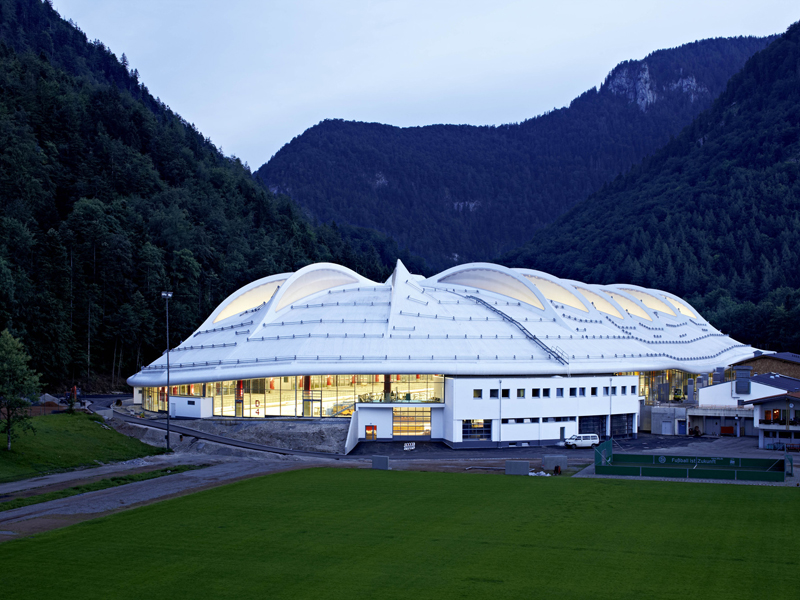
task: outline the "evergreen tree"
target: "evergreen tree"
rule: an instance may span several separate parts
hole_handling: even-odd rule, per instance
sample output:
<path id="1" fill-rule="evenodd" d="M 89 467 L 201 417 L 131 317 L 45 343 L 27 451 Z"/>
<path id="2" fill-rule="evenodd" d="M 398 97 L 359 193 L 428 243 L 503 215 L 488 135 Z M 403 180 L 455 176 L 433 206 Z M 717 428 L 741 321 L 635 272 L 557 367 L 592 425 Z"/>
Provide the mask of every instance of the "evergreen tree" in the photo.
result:
<path id="1" fill-rule="evenodd" d="M 29 368 L 28 363 L 30 359 L 21 342 L 13 337 L 7 329 L 0 333 L 0 423 L 0 433 L 6 434 L 6 450 L 10 452 L 12 439 L 24 431 L 32 431 L 33 427 L 30 422 L 29 408 L 31 404 L 30 399 L 35 397 L 39 391 L 39 375 Z"/>

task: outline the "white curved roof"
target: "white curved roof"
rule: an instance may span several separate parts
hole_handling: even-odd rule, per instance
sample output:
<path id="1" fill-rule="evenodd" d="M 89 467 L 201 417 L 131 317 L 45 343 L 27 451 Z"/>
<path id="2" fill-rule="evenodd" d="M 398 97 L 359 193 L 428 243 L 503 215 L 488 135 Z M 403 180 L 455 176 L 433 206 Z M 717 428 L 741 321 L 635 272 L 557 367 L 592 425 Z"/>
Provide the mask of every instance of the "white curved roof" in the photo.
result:
<path id="1" fill-rule="evenodd" d="M 277 376 L 346 373 L 442 373 L 450 375 L 492 375 L 583 374 L 674 369 L 704 373 L 751 356 L 754 350 L 713 329 L 687 302 L 669 293 L 626 284 L 601 286 L 560 279 L 542 272 L 483 263 L 459 265 L 427 279 L 410 274 L 399 261 L 393 275 L 384 283 L 373 282 L 342 266 L 326 263 L 310 265 L 292 274 L 274 275 L 249 284 L 228 297 L 192 335 L 170 353 L 170 381 L 175 384 Z M 131 386 L 157 386 L 166 384 L 166 358 L 165 354 L 127 380 Z"/>

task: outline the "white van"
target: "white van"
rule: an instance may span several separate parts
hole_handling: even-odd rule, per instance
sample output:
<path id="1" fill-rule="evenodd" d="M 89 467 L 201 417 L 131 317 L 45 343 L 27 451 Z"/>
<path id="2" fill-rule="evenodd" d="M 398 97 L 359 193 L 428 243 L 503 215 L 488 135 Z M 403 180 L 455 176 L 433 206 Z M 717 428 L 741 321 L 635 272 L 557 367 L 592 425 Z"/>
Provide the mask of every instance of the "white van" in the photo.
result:
<path id="1" fill-rule="evenodd" d="M 577 434 L 579 435 L 574 435 L 558 443 L 558 445 L 568 448 L 593 448 L 599 445 L 600 441 L 597 434 Z"/>

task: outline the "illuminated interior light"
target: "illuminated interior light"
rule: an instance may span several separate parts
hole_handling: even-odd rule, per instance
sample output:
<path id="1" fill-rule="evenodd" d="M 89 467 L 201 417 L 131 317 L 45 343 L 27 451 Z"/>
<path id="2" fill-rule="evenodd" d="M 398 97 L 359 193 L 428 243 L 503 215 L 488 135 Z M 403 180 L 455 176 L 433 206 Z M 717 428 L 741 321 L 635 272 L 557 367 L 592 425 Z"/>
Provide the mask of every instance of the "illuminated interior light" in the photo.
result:
<path id="1" fill-rule="evenodd" d="M 602 290 L 609 295 L 614 300 L 624 309 L 630 314 L 647 320 L 652 321 L 651 317 L 647 313 L 642 307 L 641 305 L 617 293 L 615 293 L 607 289 Z"/>
<path id="2" fill-rule="evenodd" d="M 556 283 L 540 277 L 523 273 L 525 277 L 533 283 L 546 299 L 557 302 L 588 313 L 588 309 L 580 299 L 567 289 Z"/>
<path id="3" fill-rule="evenodd" d="M 469 269 L 451 274 L 439 279 L 439 283 L 448 283 L 477 288 L 507 296 L 538 308 L 544 311 L 544 306 L 536 295 L 525 284 L 513 277 L 503 272 L 486 269 Z"/>
<path id="4" fill-rule="evenodd" d="M 276 312 L 306 297 L 331 288 L 359 282 L 357 278 L 347 273 L 333 269 L 323 268 L 308 271 L 293 281 L 284 292 L 276 309 Z"/>
<path id="5" fill-rule="evenodd" d="M 230 301 L 214 320 L 213 322 L 216 323 L 229 317 L 254 308 L 270 300 L 278 289 L 286 280 L 286 279 L 266 283 L 245 292 Z"/>
<path id="6" fill-rule="evenodd" d="M 666 300 L 676 308 L 682 315 L 687 316 L 691 318 L 697 318 L 697 316 L 690 310 L 688 306 L 667 296 L 663 296 Z"/>
<path id="7" fill-rule="evenodd" d="M 673 316 L 677 316 L 671 307 L 658 298 L 648 293 L 627 288 L 620 288 L 624 291 L 642 301 L 644 305 L 653 310 L 663 312 Z"/>
<path id="8" fill-rule="evenodd" d="M 584 288 L 578 287 L 575 289 L 589 301 L 590 301 L 597 310 L 601 312 L 620 319 L 624 318 L 613 304 L 599 294 Z"/>

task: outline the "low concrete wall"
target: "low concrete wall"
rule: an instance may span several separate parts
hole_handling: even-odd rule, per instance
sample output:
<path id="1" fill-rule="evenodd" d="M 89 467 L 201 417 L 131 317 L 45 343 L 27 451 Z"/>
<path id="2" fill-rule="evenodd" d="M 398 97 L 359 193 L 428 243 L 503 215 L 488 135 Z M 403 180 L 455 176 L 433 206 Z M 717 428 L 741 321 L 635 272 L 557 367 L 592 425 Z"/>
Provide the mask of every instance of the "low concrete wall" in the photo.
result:
<path id="1" fill-rule="evenodd" d="M 183 419 L 173 421 L 175 425 L 230 438 L 286 449 L 344 454 L 350 420 L 349 418 L 313 419 L 268 419 L 264 420 L 242 419 L 212 419 L 191 420 Z"/>
<path id="2" fill-rule="evenodd" d="M 544 455 L 542 461 L 542 467 L 544 471 L 551 471 L 557 466 L 561 467 L 562 472 L 567 469 L 568 464 L 568 460 L 566 455 Z"/>
<path id="3" fill-rule="evenodd" d="M 261 459 L 268 458 L 272 460 L 303 460 L 295 456 L 279 454 L 233 447 L 216 443 L 186 435 L 182 436 L 177 433 L 170 433 L 170 446 L 176 452 L 187 452 L 215 456 L 247 457 Z M 128 423 L 116 419 L 108 423 L 121 433 L 137 439 L 149 445 L 162 448 L 166 447 L 166 432 L 146 426 L 146 421 L 141 425 Z"/>

